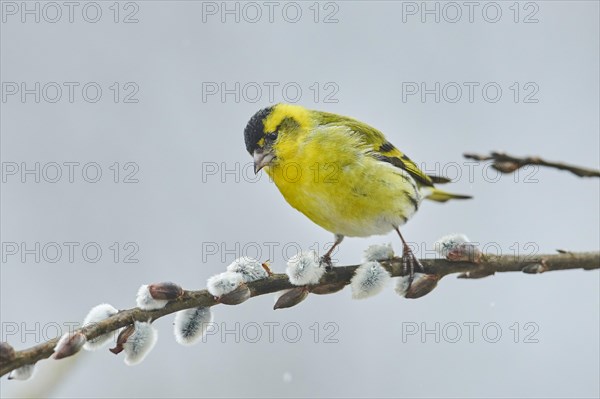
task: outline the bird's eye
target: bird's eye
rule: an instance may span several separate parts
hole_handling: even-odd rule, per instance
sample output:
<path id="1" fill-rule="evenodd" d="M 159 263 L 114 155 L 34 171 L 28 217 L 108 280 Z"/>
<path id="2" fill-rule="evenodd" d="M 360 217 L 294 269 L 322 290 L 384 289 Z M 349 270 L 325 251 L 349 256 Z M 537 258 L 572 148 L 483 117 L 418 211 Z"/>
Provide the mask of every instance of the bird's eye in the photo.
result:
<path id="1" fill-rule="evenodd" d="M 274 142 L 277 138 L 278 134 L 275 132 L 271 132 L 273 133 L 267 133 L 265 136 L 265 141 L 270 142 Z"/>

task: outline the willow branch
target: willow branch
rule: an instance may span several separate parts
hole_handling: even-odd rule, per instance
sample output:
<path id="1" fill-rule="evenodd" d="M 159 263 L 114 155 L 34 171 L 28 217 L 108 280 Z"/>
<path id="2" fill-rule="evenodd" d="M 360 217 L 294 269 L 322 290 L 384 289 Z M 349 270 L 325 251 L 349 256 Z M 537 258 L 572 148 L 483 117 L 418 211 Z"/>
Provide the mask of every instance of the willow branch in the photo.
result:
<path id="1" fill-rule="evenodd" d="M 450 274 L 461 273 L 460 278 L 478 278 L 505 272 L 543 273 L 549 271 L 576 269 L 591 270 L 600 268 L 600 252 L 573 253 L 561 251 L 557 254 L 520 257 L 505 255 L 501 256 L 485 255 L 477 263 L 461 261 L 455 262 L 442 259 L 421 259 L 425 273 L 442 277 Z M 167 304 L 164 308 L 156 310 L 145 310 L 134 308 L 120 311 L 119 313 L 96 324 L 77 329 L 90 340 L 102 335 L 116 331 L 131 324 L 135 321 L 152 321 L 184 309 L 214 306 L 220 304 L 206 289 L 197 291 L 187 291 L 178 299 Z M 59 338 L 56 338 L 30 348 L 16 352 L 12 360 L 4 361 L 0 366 L 0 377 L 15 369 L 50 357 Z M 252 297 L 273 293 L 288 289 L 294 288 L 285 274 L 273 274 L 268 278 L 248 283 Z M 325 274 L 317 286 L 332 284 L 349 284 L 358 265 L 335 267 Z M 401 258 L 394 258 L 390 260 L 381 262 L 394 278 L 404 275 Z"/>
<path id="2" fill-rule="evenodd" d="M 493 162 L 492 167 L 497 170 L 503 173 L 511 173 L 527 165 L 535 165 L 548 167 L 568 171 L 580 177 L 600 177 L 600 170 L 575 166 L 559 162 L 546 161 L 539 157 L 517 157 L 509 155 L 505 153 L 497 152 L 491 152 L 491 155 L 481 155 L 470 153 L 463 154 L 464 158 L 482 161 L 492 160 Z"/>

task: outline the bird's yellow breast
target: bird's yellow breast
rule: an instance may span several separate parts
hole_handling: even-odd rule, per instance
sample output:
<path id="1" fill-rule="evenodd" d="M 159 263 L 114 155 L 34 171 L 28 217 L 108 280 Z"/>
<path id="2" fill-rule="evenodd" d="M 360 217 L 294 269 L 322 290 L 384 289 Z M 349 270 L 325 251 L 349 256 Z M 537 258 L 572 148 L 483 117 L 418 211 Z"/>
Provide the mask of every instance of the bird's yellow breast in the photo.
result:
<path id="1" fill-rule="evenodd" d="M 347 236 L 366 236 L 386 233 L 405 222 L 415 211 L 421 199 L 420 191 L 413 179 L 402 170 L 379 160 L 369 153 L 371 149 L 359 136 L 346 127 L 340 126 L 320 126 L 280 140 L 275 147 L 277 158 L 273 164 L 265 168 L 288 203 L 301 212 L 317 224 L 331 232 Z"/>

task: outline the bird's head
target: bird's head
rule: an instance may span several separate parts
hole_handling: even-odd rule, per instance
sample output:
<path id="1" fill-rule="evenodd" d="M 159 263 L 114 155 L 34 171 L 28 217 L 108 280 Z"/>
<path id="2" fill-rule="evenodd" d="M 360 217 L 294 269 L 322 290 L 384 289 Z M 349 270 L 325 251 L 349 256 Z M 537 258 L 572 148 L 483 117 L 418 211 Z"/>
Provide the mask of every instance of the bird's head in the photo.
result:
<path id="1" fill-rule="evenodd" d="M 287 142 L 294 141 L 293 138 L 298 136 L 298 132 L 302 130 L 310 128 L 310 111 L 298 105 L 284 104 L 276 104 L 276 105 L 262 109 L 253 115 L 246 127 L 244 133 L 245 143 L 247 151 L 253 156 L 255 173 L 276 161 L 281 151 L 281 147 Z"/>

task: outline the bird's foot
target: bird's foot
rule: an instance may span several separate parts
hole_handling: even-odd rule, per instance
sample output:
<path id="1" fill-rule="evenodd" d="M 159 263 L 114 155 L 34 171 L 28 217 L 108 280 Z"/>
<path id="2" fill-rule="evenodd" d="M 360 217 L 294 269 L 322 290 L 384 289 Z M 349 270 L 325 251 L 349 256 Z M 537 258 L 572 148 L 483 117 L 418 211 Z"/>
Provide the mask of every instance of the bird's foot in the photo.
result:
<path id="1" fill-rule="evenodd" d="M 333 268 L 333 264 L 330 255 L 326 254 L 320 258 L 320 265 L 324 266 L 326 271 L 330 272 Z"/>
<path id="2" fill-rule="evenodd" d="M 412 251 L 409 246 L 405 244 L 403 248 L 402 260 L 403 270 L 404 275 L 409 274 L 408 286 L 407 290 L 410 288 L 414 279 L 415 271 L 415 265 L 419 271 L 424 272 L 424 267 Z"/>

